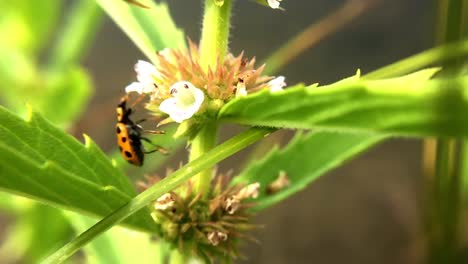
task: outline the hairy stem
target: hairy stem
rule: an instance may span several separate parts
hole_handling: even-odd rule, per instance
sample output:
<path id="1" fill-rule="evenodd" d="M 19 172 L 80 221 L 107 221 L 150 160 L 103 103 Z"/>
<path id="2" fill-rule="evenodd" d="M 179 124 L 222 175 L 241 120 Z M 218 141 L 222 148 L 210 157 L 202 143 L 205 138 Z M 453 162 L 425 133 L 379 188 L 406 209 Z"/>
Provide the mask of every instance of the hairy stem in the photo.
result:
<path id="1" fill-rule="evenodd" d="M 209 66 L 213 68 L 216 64 L 218 59 L 223 59 L 228 50 L 229 33 L 230 25 L 230 20 L 232 0 L 224 0 L 224 3 L 220 6 L 216 5 L 214 0 L 205 0 L 205 9 L 204 13 L 202 31 L 200 44 L 201 62 L 202 66 L 207 70 Z"/>
<path id="2" fill-rule="evenodd" d="M 189 161 L 195 160 L 210 150 L 216 145 L 217 139 L 217 123 L 213 121 L 209 121 L 208 123 L 204 124 L 204 126 L 195 137 L 191 142 L 191 147 L 190 152 Z M 213 172 L 213 170 L 211 167 L 202 171 L 194 177 L 195 187 L 197 193 L 202 193 L 204 197 L 207 195 L 209 190 Z"/>

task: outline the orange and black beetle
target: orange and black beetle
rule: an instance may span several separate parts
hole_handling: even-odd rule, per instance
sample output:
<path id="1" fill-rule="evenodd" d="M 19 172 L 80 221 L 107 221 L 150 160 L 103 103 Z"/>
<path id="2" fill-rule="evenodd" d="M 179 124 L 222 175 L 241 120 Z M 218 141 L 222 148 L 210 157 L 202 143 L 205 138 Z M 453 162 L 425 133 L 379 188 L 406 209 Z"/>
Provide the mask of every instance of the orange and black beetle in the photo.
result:
<path id="1" fill-rule="evenodd" d="M 130 163 L 137 166 L 142 166 L 144 161 L 144 154 L 153 153 L 151 152 L 159 151 L 165 154 L 166 150 L 159 146 L 153 144 L 149 139 L 142 136 L 143 131 L 155 134 L 164 134 L 164 131 L 146 131 L 138 124 L 143 121 L 135 122 L 129 117 L 132 113 L 132 109 L 126 107 L 127 97 L 123 97 L 118 105 L 116 109 L 117 115 L 116 133 L 117 135 L 117 143 L 124 159 Z M 156 149 L 149 151 L 144 151 L 144 147 L 142 144 L 142 140 L 154 145 Z"/>

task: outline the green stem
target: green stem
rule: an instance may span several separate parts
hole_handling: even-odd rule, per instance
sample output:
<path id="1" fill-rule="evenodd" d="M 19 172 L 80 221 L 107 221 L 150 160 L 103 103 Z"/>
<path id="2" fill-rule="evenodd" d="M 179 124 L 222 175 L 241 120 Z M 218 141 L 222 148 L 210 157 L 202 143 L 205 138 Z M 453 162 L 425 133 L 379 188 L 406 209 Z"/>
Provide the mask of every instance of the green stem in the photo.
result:
<path id="1" fill-rule="evenodd" d="M 49 63 L 51 68 L 61 68 L 77 62 L 82 58 L 88 47 L 91 43 L 98 29 L 103 16 L 103 12 L 94 0 L 81 0 L 75 2 L 64 26 L 60 33 L 60 38 L 57 42 L 52 52 Z"/>
<path id="2" fill-rule="evenodd" d="M 429 245 L 430 263 L 458 263 L 458 238 L 457 234 L 460 205 L 459 195 L 461 186 L 460 179 L 457 167 L 458 153 L 458 140 L 452 139 L 438 139 L 436 142 L 436 152 L 435 173 L 430 192 L 430 208 L 431 212 L 429 226 Z"/>
<path id="3" fill-rule="evenodd" d="M 195 137 L 191 142 L 191 147 L 190 152 L 189 161 L 195 160 L 209 151 L 216 145 L 217 139 L 217 134 L 218 126 L 215 121 L 208 121 L 204 126 L 198 133 Z M 207 195 L 209 190 L 213 172 L 211 167 L 202 171 L 194 177 L 195 187 L 196 192 L 204 195 L 205 196 Z"/>
<path id="4" fill-rule="evenodd" d="M 212 68 L 216 65 L 218 58 L 223 59 L 228 50 L 228 46 L 232 0 L 225 0 L 221 7 L 215 4 L 215 0 L 205 0 L 205 8 L 203 22 L 200 45 L 201 63 L 204 69 Z"/>
<path id="5" fill-rule="evenodd" d="M 430 183 L 429 196 L 429 213 L 428 232 L 429 262 L 434 264 L 445 263 L 460 263 L 459 254 L 459 223 L 461 198 L 460 195 L 462 187 L 459 168 L 460 154 L 459 148 L 460 144 L 460 139 L 455 139 L 437 138 L 435 146 L 435 172 L 433 179 Z M 452 43 L 463 39 L 463 4 L 464 0 L 440 0 L 438 3 L 438 17 L 437 26 L 438 30 L 437 43 Z M 441 75 L 451 77 L 455 76 L 462 66 L 460 58 L 455 58 L 455 60 L 445 63 Z M 450 87 L 439 87 L 442 89 L 450 89 Z"/>
<path id="6" fill-rule="evenodd" d="M 237 135 L 209 151 L 197 159 L 187 164 L 172 174 L 143 192 L 121 207 L 110 214 L 86 231 L 49 256 L 43 263 L 62 263 L 82 247 L 104 232 L 146 206 L 165 193 L 169 192 L 183 183 L 199 172 L 207 168 L 211 167 L 215 164 L 241 150 L 270 134 L 274 130 L 267 128 L 252 128 Z"/>

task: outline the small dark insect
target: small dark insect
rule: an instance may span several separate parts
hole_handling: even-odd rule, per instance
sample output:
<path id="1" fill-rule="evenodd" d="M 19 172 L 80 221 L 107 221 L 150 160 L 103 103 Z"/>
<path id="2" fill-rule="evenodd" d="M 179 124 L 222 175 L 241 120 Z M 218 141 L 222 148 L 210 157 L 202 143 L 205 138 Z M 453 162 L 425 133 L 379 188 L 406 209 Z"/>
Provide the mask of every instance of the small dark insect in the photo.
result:
<path id="1" fill-rule="evenodd" d="M 149 8 L 149 7 L 135 0 L 123 0 L 126 2 L 130 4 L 131 4 L 144 8 Z"/>
<path id="2" fill-rule="evenodd" d="M 137 122 L 132 121 L 130 117 L 132 113 L 132 109 L 126 107 L 127 97 L 123 97 L 118 105 L 116 109 L 117 115 L 116 133 L 117 137 L 117 143 L 124 159 L 130 163 L 137 166 L 142 166 L 144 161 L 144 154 L 148 154 L 157 151 L 167 155 L 167 150 L 160 146 L 153 144 L 149 139 L 142 136 L 143 132 L 155 134 L 164 134 L 164 131 L 157 131 L 159 130 L 151 131 L 145 130 L 138 124 L 144 121 L 144 119 Z M 156 147 L 156 148 L 150 151 L 145 151 L 141 141 L 145 141 Z"/>

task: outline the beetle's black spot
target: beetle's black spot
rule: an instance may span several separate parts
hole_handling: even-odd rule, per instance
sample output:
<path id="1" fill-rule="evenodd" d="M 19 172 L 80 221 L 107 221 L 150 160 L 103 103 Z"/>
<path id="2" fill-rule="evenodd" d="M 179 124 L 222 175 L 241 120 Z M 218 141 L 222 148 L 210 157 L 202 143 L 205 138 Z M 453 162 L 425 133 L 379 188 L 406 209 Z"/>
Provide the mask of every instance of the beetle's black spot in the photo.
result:
<path id="1" fill-rule="evenodd" d="M 123 150 L 121 146 L 119 146 L 119 150 L 122 151 Z"/>
<path id="2" fill-rule="evenodd" d="M 116 130 L 118 135 L 119 134 L 121 133 L 121 131 L 120 126 L 119 128 L 118 125 Z"/>
<path id="3" fill-rule="evenodd" d="M 124 151 L 125 156 L 129 158 L 133 157 L 132 156 L 132 154 L 128 151 Z"/>
<path id="4" fill-rule="evenodd" d="M 127 138 L 126 137 L 122 137 L 121 140 L 124 144 L 127 140 Z"/>
<path id="5" fill-rule="evenodd" d="M 189 86 L 186 84 L 184 84 L 184 88 L 189 89 Z"/>

